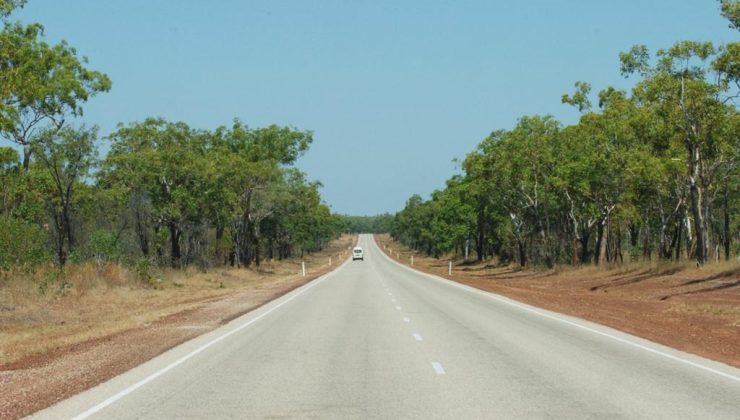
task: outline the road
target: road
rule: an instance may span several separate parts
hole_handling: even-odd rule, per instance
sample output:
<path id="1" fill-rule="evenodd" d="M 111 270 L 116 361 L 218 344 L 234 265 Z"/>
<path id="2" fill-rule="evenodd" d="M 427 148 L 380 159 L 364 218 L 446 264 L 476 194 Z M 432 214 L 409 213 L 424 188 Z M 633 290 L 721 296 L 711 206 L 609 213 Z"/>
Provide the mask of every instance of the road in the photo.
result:
<path id="1" fill-rule="evenodd" d="M 360 245 L 366 249 L 365 261 L 347 262 L 335 271 L 213 332 L 184 344 L 123 375 L 39 413 L 38 418 L 286 418 L 606 418 L 688 418 L 705 419 L 740 418 L 740 370 L 668 348 L 588 322 L 524 305 L 501 297 L 412 271 L 387 258 L 368 235 L 360 236 Z"/>

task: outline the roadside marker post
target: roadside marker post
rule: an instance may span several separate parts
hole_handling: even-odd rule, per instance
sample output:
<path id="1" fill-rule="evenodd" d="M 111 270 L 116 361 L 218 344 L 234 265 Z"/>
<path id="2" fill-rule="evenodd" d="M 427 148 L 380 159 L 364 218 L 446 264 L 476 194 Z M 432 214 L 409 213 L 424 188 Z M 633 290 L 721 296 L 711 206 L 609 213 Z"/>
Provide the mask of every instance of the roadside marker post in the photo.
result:
<path id="1" fill-rule="evenodd" d="M 332 264 L 332 259 L 333 258 L 329 257 L 329 266 L 333 265 Z"/>
<path id="2" fill-rule="evenodd" d="M 451 275 L 452 273 L 452 263 L 450 260 L 448 268 L 448 275 Z"/>
<path id="3" fill-rule="evenodd" d="M 412 254 L 411 259 L 411 264 L 413 267 L 414 263 L 414 257 Z"/>
<path id="4" fill-rule="evenodd" d="M 305 262 L 302 262 L 302 276 L 304 276 L 305 278 L 306 275 Z"/>

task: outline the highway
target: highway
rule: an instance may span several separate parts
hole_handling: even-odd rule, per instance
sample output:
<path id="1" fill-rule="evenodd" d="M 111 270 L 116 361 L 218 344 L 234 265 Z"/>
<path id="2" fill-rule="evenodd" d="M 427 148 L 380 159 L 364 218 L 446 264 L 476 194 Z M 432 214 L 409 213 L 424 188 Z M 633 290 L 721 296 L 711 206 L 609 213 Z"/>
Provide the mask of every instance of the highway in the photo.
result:
<path id="1" fill-rule="evenodd" d="M 360 244 L 365 250 L 365 261 L 347 261 L 335 271 L 209 333 L 177 347 L 127 373 L 36 414 L 36 418 L 162 419 L 167 418 L 556 418 L 654 418 L 740 419 L 740 370 L 668 348 L 596 324 L 536 308 L 403 267 L 383 254 L 370 235 L 361 235 Z"/>

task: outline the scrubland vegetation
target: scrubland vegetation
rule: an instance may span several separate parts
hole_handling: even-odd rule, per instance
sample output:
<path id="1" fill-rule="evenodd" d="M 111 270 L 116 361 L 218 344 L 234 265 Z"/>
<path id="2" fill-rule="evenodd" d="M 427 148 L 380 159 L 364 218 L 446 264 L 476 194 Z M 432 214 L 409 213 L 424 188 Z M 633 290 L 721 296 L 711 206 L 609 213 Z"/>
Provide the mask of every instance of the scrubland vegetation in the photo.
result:
<path id="1" fill-rule="evenodd" d="M 0 281 L 3 285 L 21 278 L 34 283 L 40 292 L 55 291 L 65 293 L 76 286 L 68 274 L 95 265 L 103 277 L 110 264 L 123 266 L 146 286 L 154 279 L 154 271 L 166 267 L 181 269 L 193 267 L 203 272 L 217 267 L 258 267 L 266 260 L 280 260 L 321 250 L 345 228 L 342 222 L 321 199 L 318 182 L 311 182 L 293 164 L 307 151 L 313 140 L 312 132 L 284 126 L 252 127 L 238 119 L 212 130 L 196 128 L 183 122 L 154 117 L 139 121 L 120 123 L 115 131 L 103 136 L 95 126 L 79 124 L 87 99 L 110 90 L 114 84 L 104 73 L 88 68 L 87 61 L 68 43 L 49 44 L 45 40 L 41 24 L 15 22 L 12 13 L 26 1 L 0 0 L 2 27 L 0 34 L 0 135 L 6 143 L 0 147 Z"/>
<path id="2" fill-rule="evenodd" d="M 622 74 L 637 82 L 629 92 L 609 86 L 592 96 L 590 84 L 577 81 L 575 93 L 562 96 L 563 103 L 577 107 L 582 114 L 579 123 L 565 126 L 550 116 L 524 116 L 511 130 L 494 130 L 462 162 L 463 173 L 448 180 L 445 188 L 435 191 L 427 201 L 416 195 L 409 199 L 404 209 L 396 215 L 391 232 L 394 237 L 410 247 L 436 257 L 452 252 L 482 260 L 495 257 L 502 263 L 539 266 L 621 263 L 655 260 L 693 260 L 700 266 L 714 260 L 732 260 L 740 254 L 740 115 L 736 106 L 740 89 L 740 42 L 715 45 L 710 42 L 681 41 L 652 55 L 645 46 L 638 45 L 619 55 Z M 719 5 L 731 28 L 740 31 L 740 2 L 723 0 Z"/>

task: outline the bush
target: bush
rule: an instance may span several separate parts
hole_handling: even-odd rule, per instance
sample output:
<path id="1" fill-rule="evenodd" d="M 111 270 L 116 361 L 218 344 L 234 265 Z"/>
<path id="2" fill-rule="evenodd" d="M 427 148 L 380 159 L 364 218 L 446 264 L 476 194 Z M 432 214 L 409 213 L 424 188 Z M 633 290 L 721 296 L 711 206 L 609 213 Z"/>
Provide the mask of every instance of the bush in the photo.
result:
<path id="1" fill-rule="evenodd" d="M 155 269 L 152 259 L 145 257 L 141 257 L 143 258 L 138 259 L 134 265 L 133 270 L 137 277 L 139 281 L 149 286 L 153 286 L 156 288 L 158 282 L 161 282 L 161 280 L 155 279 Z"/>
<path id="2" fill-rule="evenodd" d="M 8 270 L 13 267 L 23 266 L 27 267 L 36 265 L 49 259 L 46 241 L 46 232 L 38 226 L 17 219 L 0 216 L 0 269 L 4 270 Z"/>
<path id="3" fill-rule="evenodd" d="M 111 232 L 104 230 L 96 230 L 91 236 L 87 244 L 88 254 L 93 257 L 98 265 L 111 261 L 118 262 L 123 258 L 123 251 L 120 246 L 115 235 Z"/>

